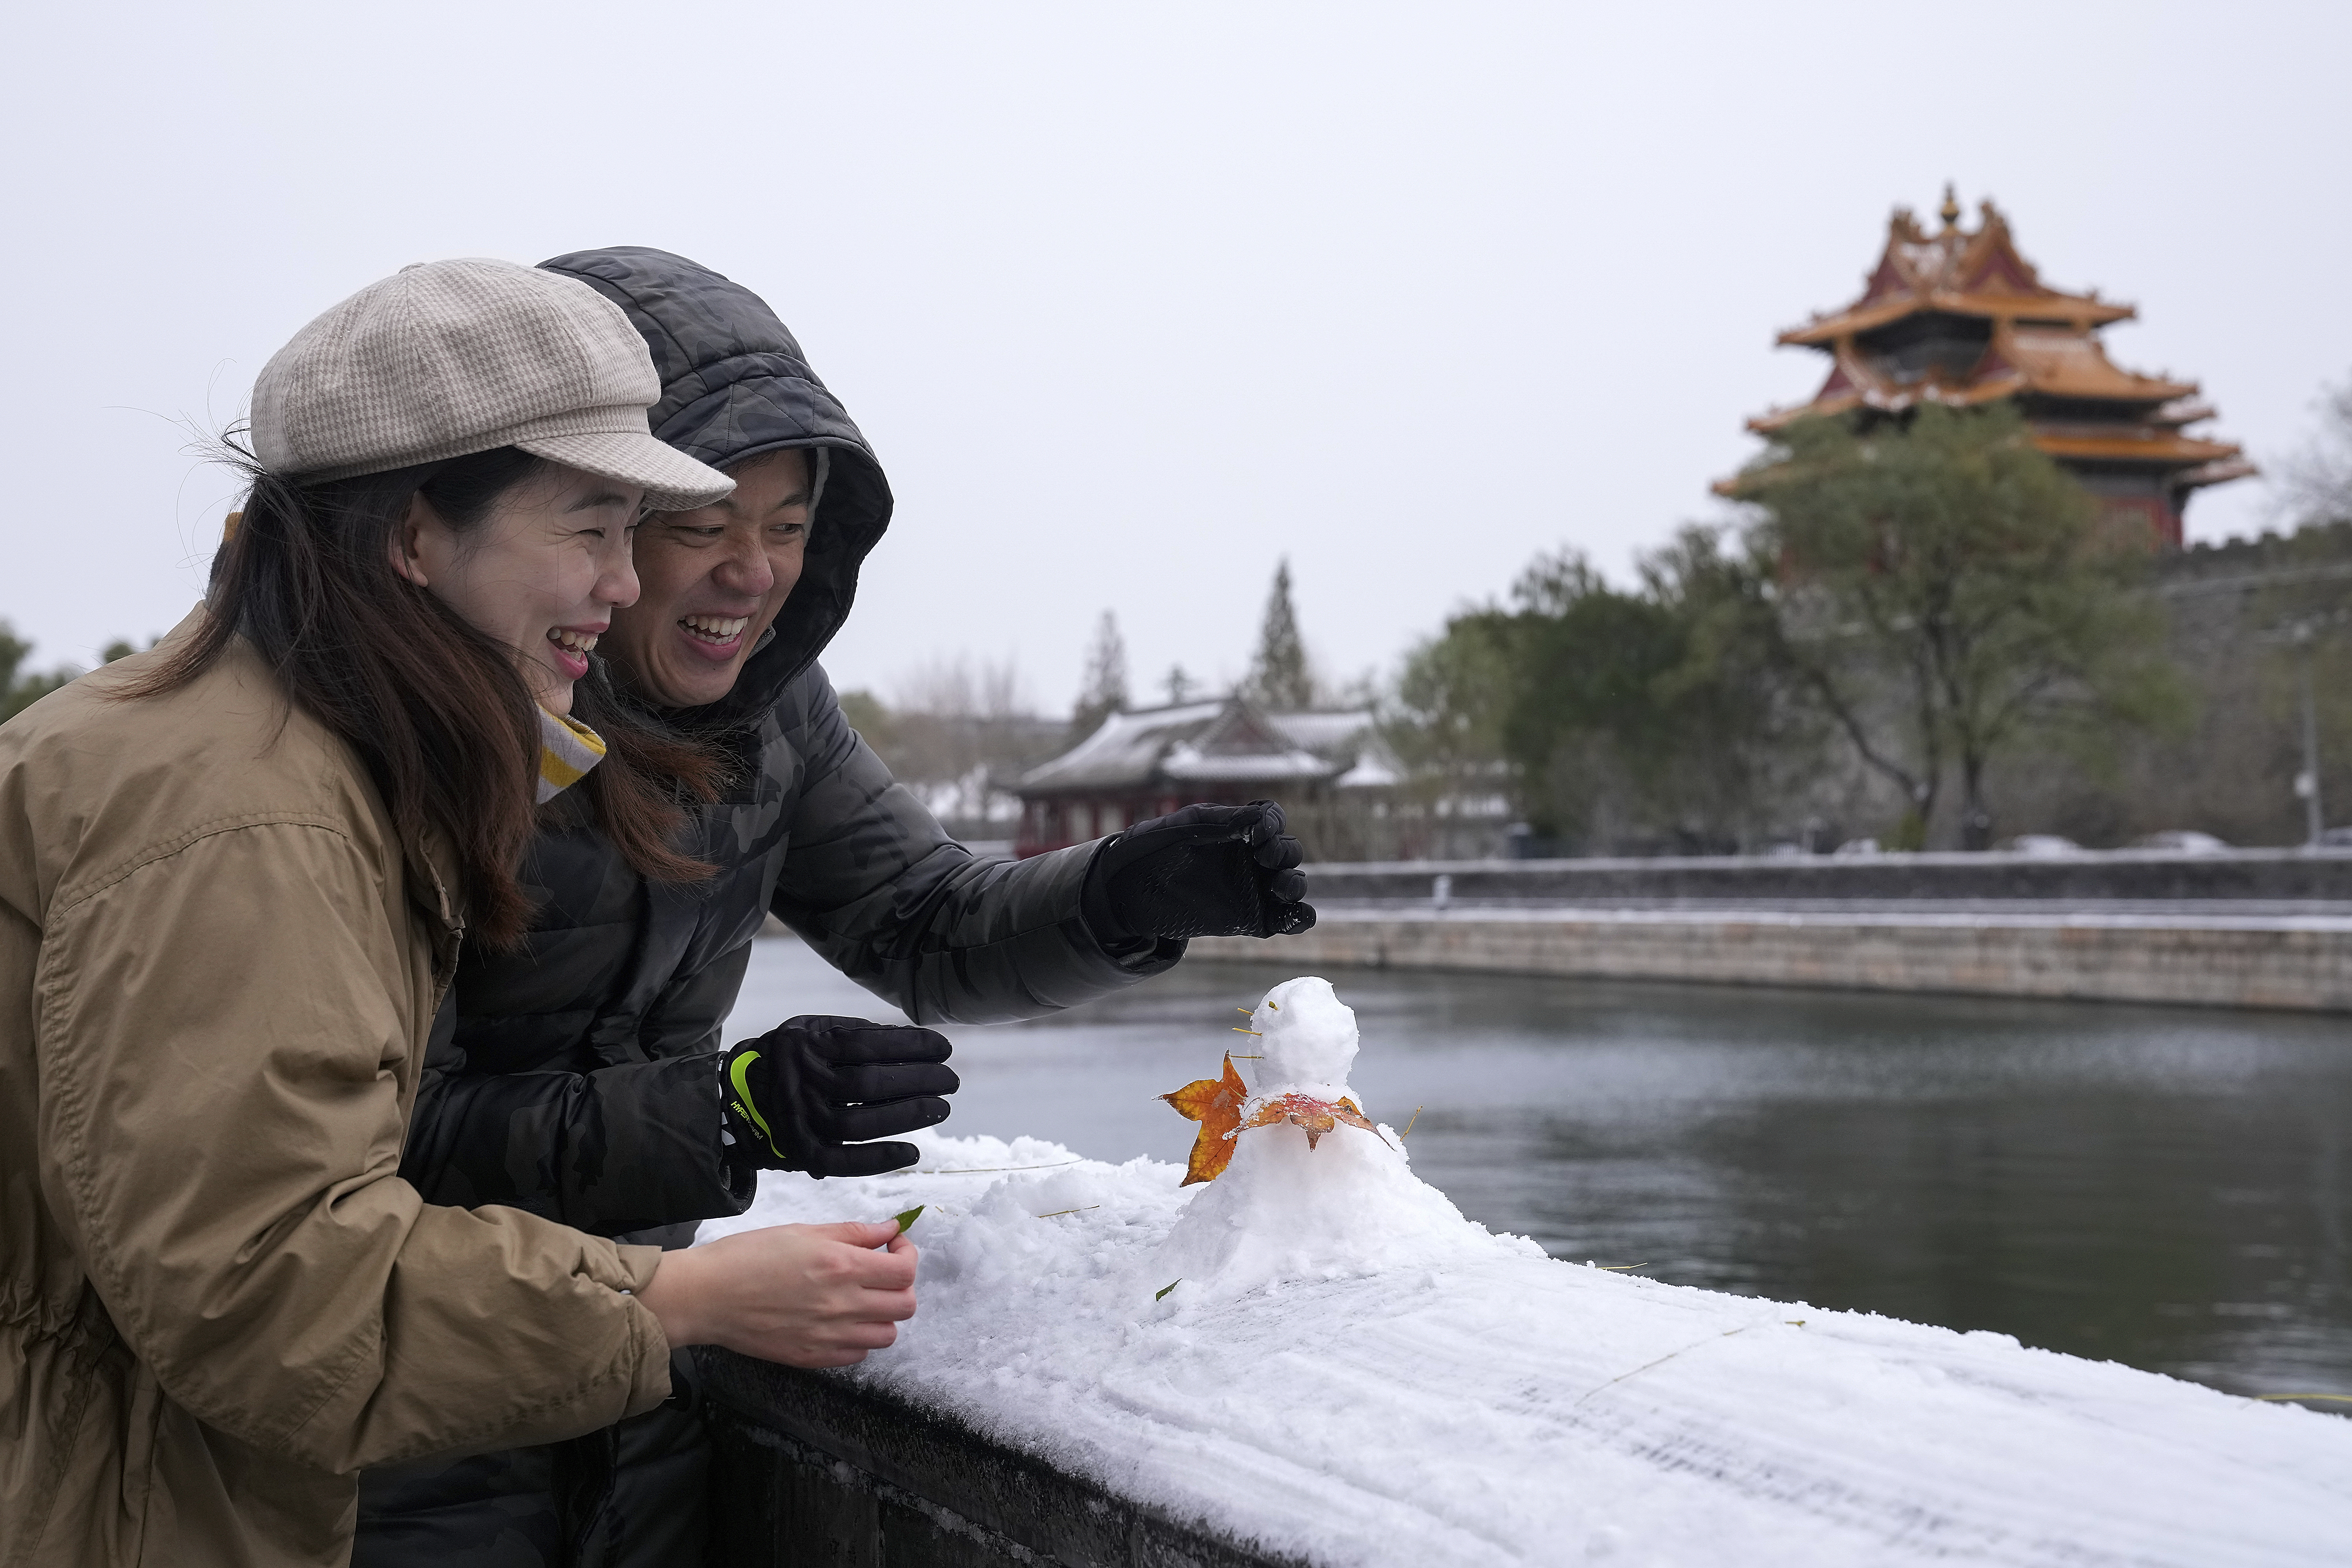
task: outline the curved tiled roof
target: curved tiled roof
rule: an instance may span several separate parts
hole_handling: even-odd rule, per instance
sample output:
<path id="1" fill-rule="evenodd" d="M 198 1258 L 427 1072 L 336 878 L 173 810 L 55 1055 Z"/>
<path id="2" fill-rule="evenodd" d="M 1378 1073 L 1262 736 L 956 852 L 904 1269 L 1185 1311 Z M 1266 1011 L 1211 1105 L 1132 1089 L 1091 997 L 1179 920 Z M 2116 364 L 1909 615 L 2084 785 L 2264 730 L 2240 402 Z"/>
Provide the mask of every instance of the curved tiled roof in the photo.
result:
<path id="1" fill-rule="evenodd" d="M 1869 331 L 1923 310 L 2007 320 L 2022 318 L 2066 322 L 2082 330 L 2134 317 L 2132 305 L 2102 300 L 2096 292 L 2073 294 L 2043 285 L 2035 268 L 2018 252 L 2006 219 L 1989 199 L 1980 204 L 1980 226 L 1971 233 L 1958 226 L 1958 207 L 1948 195 L 1944 230 L 1932 236 L 1922 229 L 1909 209 L 1897 208 L 1890 220 L 1887 243 L 1860 297 L 1844 307 L 1780 333 L 1780 343 L 1822 347 L 1843 336 Z"/>
<path id="2" fill-rule="evenodd" d="M 1267 712 L 1239 698 L 1115 713 L 1070 751 L 1027 772 L 1013 787 L 1024 797 L 1146 788 L 1163 783 L 1282 784 L 1318 780 L 1353 788 L 1392 783 L 1394 770 L 1375 730 L 1371 710 Z"/>
<path id="3" fill-rule="evenodd" d="M 2171 483 L 2185 489 L 2252 473 L 2237 445 L 2184 434 L 2182 426 L 2214 416 L 2194 382 L 2144 374 L 2115 364 L 2097 333 L 2102 326 L 2135 316 L 2132 306 L 2050 288 L 2017 249 L 2007 220 L 1988 199 L 1975 231 L 1959 227 L 1959 209 L 1948 186 L 1941 231 L 1929 235 L 1906 208 L 1895 211 L 1880 259 L 1854 301 L 1779 335 L 1779 342 L 1818 349 L 1831 357 L 1831 371 L 1811 402 L 1769 411 L 1748 421 L 1749 429 L 1768 435 L 1801 417 L 1865 411 L 1894 415 L 1927 403 L 1965 407 L 2015 396 L 2027 396 L 2036 447 L 2063 462 L 2142 464 L 2175 471 Z M 1717 483 L 1718 493 L 1738 494 L 1739 479 Z"/>

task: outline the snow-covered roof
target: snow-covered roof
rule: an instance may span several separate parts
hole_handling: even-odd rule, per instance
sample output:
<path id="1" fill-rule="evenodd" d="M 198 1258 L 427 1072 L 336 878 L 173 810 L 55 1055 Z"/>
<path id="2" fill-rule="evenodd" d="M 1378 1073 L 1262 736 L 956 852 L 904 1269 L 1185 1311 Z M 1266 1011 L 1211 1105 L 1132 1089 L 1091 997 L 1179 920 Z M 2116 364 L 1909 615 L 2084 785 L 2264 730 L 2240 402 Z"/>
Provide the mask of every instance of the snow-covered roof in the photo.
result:
<path id="1" fill-rule="evenodd" d="M 1311 780 L 1339 781 L 1345 788 L 1395 782 L 1401 771 L 1378 743 L 1371 710 L 1266 712 L 1238 697 L 1115 714 L 1070 751 L 1028 772 L 1014 787 L 1024 796 L 1147 786 L 1159 782 L 1286 783 Z"/>
<path id="2" fill-rule="evenodd" d="M 1344 790 L 1351 789 L 1392 787 L 1402 783 L 1404 776 L 1401 766 L 1385 746 L 1367 746 L 1356 763 L 1335 781 L 1335 787 Z"/>
<path id="3" fill-rule="evenodd" d="M 1297 779 L 1323 777 L 1331 772 L 1329 764 L 1311 752 L 1298 749 L 1249 752 L 1207 752 L 1189 742 L 1173 747 L 1160 762 L 1160 773 L 1166 778 L 1187 780 L 1238 779 Z"/>
<path id="4" fill-rule="evenodd" d="M 1370 708 L 1337 710 L 1285 710 L 1270 712 L 1265 716 L 1299 746 L 1317 751 L 1350 746 L 1358 742 L 1373 725 L 1375 715 Z"/>
<path id="5" fill-rule="evenodd" d="M 1208 701 L 1110 714 L 1096 731 L 1069 751 L 1027 772 L 1015 785 L 1017 790 L 1045 792 L 1144 781 L 1171 746 L 1196 734 L 1223 710 L 1223 701 Z"/>

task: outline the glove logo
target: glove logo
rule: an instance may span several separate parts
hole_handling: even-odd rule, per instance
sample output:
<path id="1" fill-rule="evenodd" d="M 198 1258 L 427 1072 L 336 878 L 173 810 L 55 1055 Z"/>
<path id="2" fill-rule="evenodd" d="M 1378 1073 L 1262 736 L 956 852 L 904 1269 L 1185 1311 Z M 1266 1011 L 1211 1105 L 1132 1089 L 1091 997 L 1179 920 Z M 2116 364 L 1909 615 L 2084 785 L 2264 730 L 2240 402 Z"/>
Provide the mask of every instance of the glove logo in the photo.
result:
<path id="1" fill-rule="evenodd" d="M 772 1152 L 781 1158 L 782 1151 L 777 1149 L 772 1130 L 757 1108 L 746 1080 L 749 1070 L 760 1058 L 760 1053 L 754 1050 L 739 1053 L 730 1065 L 729 1077 L 735 1097 L 732 1107 L 738 1115 L 756 1128 Z"/>
<path id="2" fill-rule="evenodd" d="M 853 1017 L 800 1016 L 729 1051 L 720 1067 L 720 1100 L 730 1138 L 730 1164 L 804 1172 L 813 1177 L 872 1175 L 915 1163 L 919 1152 L 913 1144 L 869 1141 L 931 1126 L 946 1119 L 959 1080 L 945 1063 L 952 1049 L 946 1037 L 921 1026 L 881 1025 Z"/>

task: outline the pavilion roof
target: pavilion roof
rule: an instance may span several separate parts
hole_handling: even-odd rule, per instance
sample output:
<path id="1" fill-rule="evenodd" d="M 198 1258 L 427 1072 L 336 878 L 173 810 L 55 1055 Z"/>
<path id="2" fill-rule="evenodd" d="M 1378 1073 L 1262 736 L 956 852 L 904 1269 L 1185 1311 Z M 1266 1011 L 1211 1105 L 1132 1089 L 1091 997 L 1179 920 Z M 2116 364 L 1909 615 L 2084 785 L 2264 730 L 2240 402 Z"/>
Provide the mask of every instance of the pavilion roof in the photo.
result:
<path id="1" fill-rule="evenodd" d="M 2088 331 L 2001 322 L 1979 362 L 1958 378 L 1931 374 L 1906 383 L 1888 375 L 1866 355 L 1843 343 L 1833 348 L 1832 372 L 1810 404 L 1771 410 L 1748 421 L 1749 429 L 1768 434 L 1803 416 L 1842 413 L 1858 406 L 1895 413 L 1925 402 L 1968 406 L 2026 392 L 2061 398 L 2177 405 L 2166 422 L 2176 425 L 2211 416 L 2210 406 L 2189 402 L 2200 390 L 2196 383 L 2147 375 L 2117 366 L 2108 357 L 2103 343 Z"/>
<path id="2" fill-rule="evenodd" d="M 2190 437 L 2175 430 L 2119 430 L 2112 433 L 2088 426 L 2078 433 L 2044 427 L 2032 432 L 2033 446 L 2053 458 L 2069 460 L 2152 463 L 2168 467 L 2219 464 L 2240 458 L 2242 448 L 2237 444 Z M 2218 473 L 2196 482 L 2209 483 L 2254 471 L 2251 464 L 2238 464 L 2230 474 Z"/>
<path id="3" fill-rule="evenodd" d="M 1022 791 L 1045 792 L 1143 782 L 1151 776 L 1161 757 L 1177 743 L 1192 739 L 1223 711 L 1223 700 L 1212 700 L 1109 714 L 1097 729 L 1067 752 L 1031 770 L 1019 781 Z"/>
<path id="4" fill-rule="evenodd" d="M 1780 334 L 1779 342 L 1821 349 L 1832 359 L 1828 376 L 1809 404 L 1770 410 L 1748 421 L 1749 429 L 1768 436 L 1801 417 L 1867 411 L 1895 415 L 1927 403 L 1965 407 L 2025 394 L 2032 442 L 2048 456 L 2071 464 L 2142 464 L 2169 470 L 2175 486 L 2195 488 L 2252 474 L 2240 446 L 2186 434 L 2183 427 L 2214 416 L 2195 383 L 2126 370 L 2109 359 L 2098 329 L 2137 314 L 2133 307 L 2050 288 L 2017 249 L 2006 219 L 1988 199 L 1975 231 L 1959 227 L 1960 208 L 1948 185 L 1938 233 L 1928 234 L 1906 208 L 1894 212 L 1885 249 L 1860 298 L 1843 308 Z M 1974 317 L 1990 322 L 1978 352 L 1971 332 L 1953 357 L 1907 354 L 1904 344 L 1868 335 L 1906 318 L 1925 313 Z M 1739 495 L 1742 480 L 1736 476 L 1714 486 L 1720 494 Z M 1929 338 L 1953 336 L 1931 327 Z"/>
<path id="5" fill-rule="evenodd" d="M 1370 710 L 1267 711 L 1236 696 L 1221 700 L 1113 714 L 1073 749 L 1027 772 L 1014 787 L 1024 797 L 1191 783 L 1265 784 L 1270 786 L 1302 781 L 1338 780 L 1349 787 L 1394 782 Z"/>
<path id="6" fill-rule="evenodd" d="M 1927 234 L 1908 208 L 1897 208 L 1890 219 L 1887 242 L 1860 296 L 1848 305 L 1780 333 L 1780 343 L 1826 348 L 1840 340 L 1925 310 L 2011 321 L 2021 319 L 2068 323 L 2078 331 L 2134 317 L 2134 306 L 2101 300 L 2096 290 L 2077 295 L 2042 284 L 2036 268 L 2017 251 L 2007 220 L 1989 198 L 1980 204 L 1980 225 L 1973 233 L 1958 227 L 1959 209 L 1948 186 L 1940 232 Z"/>

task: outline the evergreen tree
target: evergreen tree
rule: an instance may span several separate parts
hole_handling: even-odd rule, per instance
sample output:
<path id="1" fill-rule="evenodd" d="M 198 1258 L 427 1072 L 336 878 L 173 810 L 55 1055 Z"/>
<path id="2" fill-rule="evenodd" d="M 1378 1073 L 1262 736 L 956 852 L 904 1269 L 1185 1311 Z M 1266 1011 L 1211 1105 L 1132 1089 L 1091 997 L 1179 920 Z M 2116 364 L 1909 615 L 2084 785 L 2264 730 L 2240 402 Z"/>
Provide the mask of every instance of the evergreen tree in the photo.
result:
<path id="1" fill-rule="evenodd" d="M 1914 810 L 1892 837 L 1904 848 L 1924 845 L 1949 771 L 1958 773 L 1964 847 L 1986 848 L 1995 835 L 1984 788 L 1987 763 L 2030 735 L 2163 724 L 2181 707 L 2179 676 L 2163 655 L 2163 610 L 2134 587 L 2149 564 L 2144 539 L 2101 526 L 2091 497 L 2032 442 L 2022 416 L 2007 405 L 1958 411 L 1931 405 L 1864 432 L 1845 420 L 1811 417 L 1778 433 L 1774 447 L 1743 471 L 1741 496 L 1759 509 L 1748 536 L 1750 628 L 1761 633 L 1756 651 L 1786 669 L 1848 737 L 1863 762 L 1903 790 Z"/>
<path id="2" fill-rule="evenodd" d="M 1092 733 L 1109 715 L 1123 711 L 1129 705 L 1126 650 L 1112 611 L 1106 609 L 1099 619 L 1088 653 L 1081 691 L 1071 720 L 1071 738 L 1074 742 Z"/>
<path id="3" fill-rule="evenodd" d="M 27 668 L 24 666 L 35 645 L 16 636 L 8 621 L 0 620 L 0 721 L 5 721 L 51 692 L 63 687 L 85 672 L 74 665 L 63 665 L 46 672 Z M 104 647 L 100 656 L 102 662 L 110 664 L 142 650 L 129 639 L 118 638 Z M 150 638 L 146 646 L 152 649 L 160 639 Z"/>
<path id="4" fill-rule="evenodd" d="M 1573 549 L 1538 558 L 1512 587 L 1510 606 L 1491 605 L 1459 615 L 1409 657 L 1384 732 L 1425 787 L 1467 795 L 1493 791 L 1502 780 L 1538 837 L 1577 853 L 1725 852 L 1755 841 L 1811 773 L 1820 747 L 1761 662 L 1716 651 L 1710 630 L 1723 600 L 1739 586 L 1709 531 L 1691 528 L 1641 561 L 1638 586 L 1614 589 Z"/>
<path id="5" fill-rule="evenodd" d="M 0 620 L 0 721 L 11 717 L 47 694 L 66 684 L 80 672 L 69 667 L 46 673 L 23 668 L 34 645 L 15 636 L 8 623 Z"/>
<path id="6" fill-rule="evenodd" d="M 1279 562 L 1263 619 L 1259 645 L 1244 688 L 1246 695 L 1266 708 L 1291 710 L 1311 709 L 1315 704 L 1315 684 L 1297 621 L 1286 557 Z"/>

